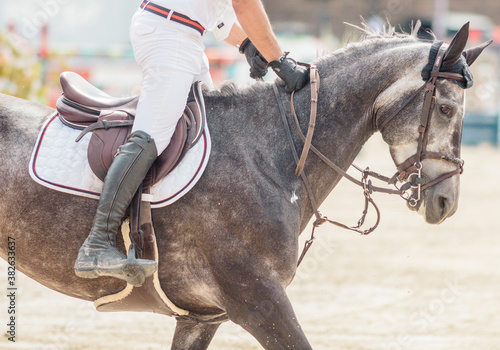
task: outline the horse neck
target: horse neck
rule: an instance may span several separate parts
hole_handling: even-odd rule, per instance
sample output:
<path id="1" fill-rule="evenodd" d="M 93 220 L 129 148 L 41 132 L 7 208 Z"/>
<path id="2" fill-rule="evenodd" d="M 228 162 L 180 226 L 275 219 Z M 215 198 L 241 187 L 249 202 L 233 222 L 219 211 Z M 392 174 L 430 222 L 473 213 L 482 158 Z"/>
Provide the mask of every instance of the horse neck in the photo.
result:
<path id="1" fill-rule="evenodd" d="M 386 50 L 382 47 L 371 47 L 355 49 L 345 53 L 341 52 L 319 60 L 317 64 L 321 77 L 321 84 L 319 92 L 318 112 L 313 144 L 332 161 L 343 169 L 347 169 L 352 163 L 364 144 L 376 132 L 375 119 L 377 97 L 389 87 L 401 79 L 408 73 L 409 45 L 423 45 L 416 42 L 388 42 Z M 306 170 L 312 184 L 314 194 L 318 203 L 322 202 L 340 180 L 341 176 L 330 168 L 311 152 L 306 165 Z M 297 94 L 295 103 L 302 130 L 306 132 L 309 119 L 310 89 L 303 89 Z M 411 49 L 412 53 L 414 58 L 415 51 Z"/>

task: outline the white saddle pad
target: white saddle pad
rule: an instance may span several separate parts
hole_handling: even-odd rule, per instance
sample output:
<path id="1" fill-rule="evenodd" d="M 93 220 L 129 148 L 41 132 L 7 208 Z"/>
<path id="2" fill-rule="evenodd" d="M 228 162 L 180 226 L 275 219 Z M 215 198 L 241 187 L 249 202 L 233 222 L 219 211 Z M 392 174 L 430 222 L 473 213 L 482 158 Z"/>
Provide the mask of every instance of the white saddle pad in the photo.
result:
<path id="1" fill-rule="evenodd" d="M 91 133 L 86 134 L 78 143 L 74 141 L 81 131 L 65 126 L 59 119 L 56 112 L 47 121 L 41 130 L 33 151 L 29 167 L 29 172 L 34 181 L 46 187 L 63 192 L 90 198 L 98 199 L 102 190 L 103 182 L 94 175 L 87 160 L 87 150 Z M 159 208 L 173 203 L 189 191 L 199 180 L 207 165 L 211 149 L 211 141 L 208 129 L 205 122 L 205 131 L 199 141 L 189 150 L 183 159 L 175 169 L 158 183 L 152 187 L 152 195 L 142 198 L 151 202 L 152 208 Z"/>

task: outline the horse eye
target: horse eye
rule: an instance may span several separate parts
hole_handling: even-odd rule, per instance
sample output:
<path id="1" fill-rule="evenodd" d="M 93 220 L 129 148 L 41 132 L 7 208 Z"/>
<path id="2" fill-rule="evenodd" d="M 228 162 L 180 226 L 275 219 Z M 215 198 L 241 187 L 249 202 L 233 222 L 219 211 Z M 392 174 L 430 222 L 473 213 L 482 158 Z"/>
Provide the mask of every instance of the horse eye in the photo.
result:
<path id="1" fill-rule="evenodd" d="M 440 107 L 440 111 L 443 115 L 448 116 L 450 116 L 452 113 L 452 108 L 450 106 L 446 105 L 441 105 Z"/>

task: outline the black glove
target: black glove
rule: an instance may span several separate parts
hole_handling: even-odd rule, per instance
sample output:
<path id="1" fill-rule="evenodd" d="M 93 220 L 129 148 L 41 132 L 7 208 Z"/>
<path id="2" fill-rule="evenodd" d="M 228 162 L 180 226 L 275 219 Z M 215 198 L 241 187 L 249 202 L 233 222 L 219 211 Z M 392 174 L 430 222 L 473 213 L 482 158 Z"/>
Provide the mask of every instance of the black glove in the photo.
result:
<path id="1" fill-rule="evenodd" d="M 285 91 L 289 93 L 300 90 L 302 88 L 308 83 L 309 79 L 309 70 L 307 67 L 300 65 L 294 60 L 287 57 L 288 53 L 287 51 L 279 60 L 273 61 L 268 64 L 273 70 L 285 83 Z"/>
<path id="2" fill-rule="evenodd" d="M 248 37 L 242 43 L 239 48 L 239 52 L 245 55 L 247 61 L 250 66 L 250 77 L 254 79 L 261 79 L 267 74 L 268 68 L 268 62 L 261 54 L 250 40 Z"/>

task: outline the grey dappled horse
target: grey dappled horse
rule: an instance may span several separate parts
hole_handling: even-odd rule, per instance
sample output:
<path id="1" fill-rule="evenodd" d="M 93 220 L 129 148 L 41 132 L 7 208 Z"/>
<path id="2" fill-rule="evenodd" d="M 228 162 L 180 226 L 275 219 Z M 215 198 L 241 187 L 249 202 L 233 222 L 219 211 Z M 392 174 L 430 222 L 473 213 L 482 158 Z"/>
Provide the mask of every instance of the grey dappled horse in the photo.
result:
<path id="1" fill-rule="evenodd" d="M 173 205 L 153 211 L 153 220 L 159 247 L 159 278 L 166 293 L 177 306 L 197 314 L 215 315 L 225 312 L 231 320 L 249 332 L 267 349 L 311 349 L 284 291 L 295 275 L 298 255 L 298 238 L 313 214 L 303 182 L 294 174 L 295 164 L 280 116 L 272 84 L 257 84 L 244 90 L 227 87 L 217 92 L 206 93 L 207 114 L 213 140 L 212 155 L 205 173 L 194 189 Z M 45 106 L 0 94 L 0 212 L 1 256 L 6 259 L 8 236 L 16 239 L 16 268 L 49 288 L 74 297 L 90 301 L 123 289 L 124 281 L 104 277 L 94 280 L 79 279 L 74 273 L 73 266 L 79 247 L 87 236 L 95 213 L 97 201 L 50 190 L 33 182 L 28 175 L 28 165 L 34 142 L 43 123 L 54 110 Z M 428 62 L 431 43 L 417 40 L 414 35 L 376 35 L 368 33 L 368 38 L 316 60 L 321 77 L 316 130 L 313 143 L 340 167 L 347 169 L 363 145 L 383 121 L 423 84 L 421 72 Z M 464 90 L 449 79 L 438 79 L 435 105 L 427 150 L 459 157 L 464 107 Z M 399 164 L 415 153 L 423 98 L 422 91 L 381 131 L 395 163 Z M 459 192 L 459 175 L 454 175 L 425 190 L 418 211 L 430 223 L 440 223 L 456 211 Z M 178 320 L 172 349 L 206 349 L 219 325 Z M 305 167 L 318 202 L 322 202 L 342 177 L 311 154 Z M 425 159 L 422 169 L 431 179 L 456 169 L 456 165 L 445 161 Z M 303 129 L 308 123 L 310 90 L 306 87 L 295 95 L 295 104 Z M 448 59 L 461 54 L 467 38 L 467 32 L 450 45 Z M 289 96 L 279 84 L 279 95 L 288 111 L 290 107 Z M 302 142 L 294 131 L 294 142 L 300 151 Z"/>

